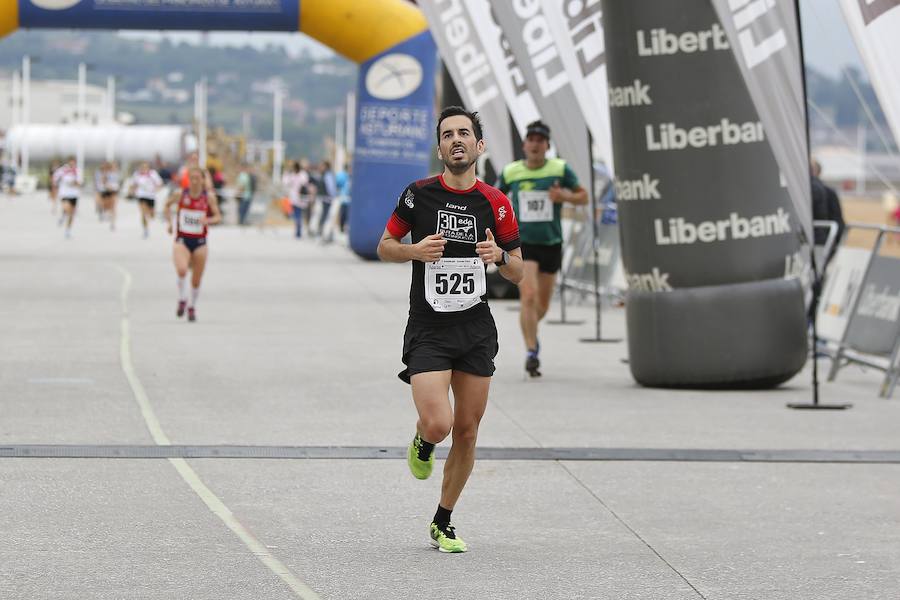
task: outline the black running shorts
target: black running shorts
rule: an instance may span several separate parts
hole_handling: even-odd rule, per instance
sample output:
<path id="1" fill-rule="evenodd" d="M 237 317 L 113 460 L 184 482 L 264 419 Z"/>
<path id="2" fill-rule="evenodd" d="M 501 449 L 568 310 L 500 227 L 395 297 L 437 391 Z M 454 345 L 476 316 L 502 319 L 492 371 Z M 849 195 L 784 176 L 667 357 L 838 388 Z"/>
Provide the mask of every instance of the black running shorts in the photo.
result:
<path id="1" fill-rule="evenodd" d="M 521 246 L 524 261 L 534 261 L 538 263 L 538 268 L 541 273 L 553 274 L 559 271 L 561 267 L 562 255 L 562 244 L 546 245 L 529 244 L 523 243 Z"/>
<path id="2" fill-rule="evenodd" d="M 65 197 L 61 199 L 61 202 L 65 202 L 71 204 L 73 207 L 77 205 L 78 199 L 78 197 Z"/>
<path id="3" fill-rule="evenodd" d="M 140 197 L 138 200 L 139 204 L 143 204 L 148 206 L 151 210 L 156 208 L 155 207 L 155 200 L 154 198 L 150 198 Z"/>
<path id="4" fill-rule="evenodd" d="M 175 241 L 183 245 L 192 253 L 201 247 L 206 246 L 206 237 L 198 238 L 194 237 L 178 236 Z"/>
<path id="5" fill-rule="evenodd" d="M 473 320 L 456 324 L 432 325 L 409 322 L 405 331 L 402 360 L 407 367 L 397 376 L 408 384 L 412 375 L 425 372 L 455 370 L 489 378 L 495 372 L 494 359 L 499 349 L 497 332 L 493 317 L 489 314 Z"/>

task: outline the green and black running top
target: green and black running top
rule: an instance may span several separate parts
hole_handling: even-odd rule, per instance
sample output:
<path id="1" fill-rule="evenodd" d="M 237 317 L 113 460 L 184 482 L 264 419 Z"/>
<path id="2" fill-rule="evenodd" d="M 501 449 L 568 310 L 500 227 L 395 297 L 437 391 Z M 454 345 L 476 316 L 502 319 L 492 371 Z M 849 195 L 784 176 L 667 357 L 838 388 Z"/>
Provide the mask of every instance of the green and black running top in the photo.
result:
<path id="1" fill-rule="evenodd" d="M 562 244 L 561 213 L 561 204 L 551 202 L 548 193 L 554 183 L 558 182 L 561 187 L 573 190 L 580 185 L 575 173 L 563 159 L 553 158 L 547 160 L 539 169 L 529 169 L 523 159 L 507 165 L 501 173 L 497 187 L 503 192 L 509 195 L 519 223 L 522 244 L 553 245 Z"/>
<path id="2" fill-rule="evenodd" d="M 520 247 L 518 225 L 508 198 L 495 188 L 478 180 L 470 189 L 460 190 L 449 187 L 440 175 L 418 181 L 408 186 L 399 197 L 396 207 L 387 224 L 387 231 L 398 240 L 410 233 L 414 245 L 430 234 L 440 233 L 447 240 L 441 260 L 429 263 L 412 260 L 412 278 L 410 290 L 410 320 L 435 325 L 463 322 L 490 314 L 486 297 L 485 266 L 475 251 L 477 243 L 486 240 L 486 229 L 491 229 L 497 245 L 507 251 Z"/>

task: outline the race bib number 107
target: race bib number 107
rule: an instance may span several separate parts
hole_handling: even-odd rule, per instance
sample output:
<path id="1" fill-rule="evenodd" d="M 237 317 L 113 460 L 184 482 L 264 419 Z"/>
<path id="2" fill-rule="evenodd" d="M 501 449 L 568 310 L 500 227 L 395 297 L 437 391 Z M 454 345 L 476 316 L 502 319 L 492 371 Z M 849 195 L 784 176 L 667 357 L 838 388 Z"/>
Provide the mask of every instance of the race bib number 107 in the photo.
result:
<path id="1" fill-rule="evenodd" d="M 553 220 L 553 204 L 549 198 L 548 192 L 543 190 L 529 190 L 527 191 L 519 191 L 518 197 L 519 203 L 519 213 L 518 218 L 520 222 L 549 222 Z"/>

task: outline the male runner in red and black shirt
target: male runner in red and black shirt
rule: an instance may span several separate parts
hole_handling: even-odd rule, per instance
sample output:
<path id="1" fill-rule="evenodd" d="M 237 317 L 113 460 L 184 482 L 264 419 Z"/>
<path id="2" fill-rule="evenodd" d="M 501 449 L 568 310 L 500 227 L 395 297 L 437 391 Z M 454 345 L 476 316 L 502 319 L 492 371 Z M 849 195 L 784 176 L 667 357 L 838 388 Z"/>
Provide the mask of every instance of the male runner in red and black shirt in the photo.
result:
<path id="1" fill-rule="evenodd" d="M 449 517 L 473 468 L 478 427 L 486 407 L 489 387 L 498 346 L 496 328 L 486 300 L 485 265 L 498 264 L 501 275 L 515 284 L 522 278 L 523 270 L 517 221 L 508 198 L 497 189 L 475 179 L 475 162 L 485 149 L 479 116 L 460 107 L 444 108 L 437 123 L 438 156 L 445 166 L 442 174 L 410 184 L 401 195 L 377 249 L 381 259 L 390 262 L 413 261 L 409 319 L 405 334 L 402 360 L 408 367 L 398 376 L 410 384 L 419 418 L 415 437 L 408 450 L 408 466 L 417 479 L 429 478 L 434 464 L 434 447 L 452 433 L 452 445 L 445 465 L 440 503 L 430 528 L 431 544 L 443 552 L 466 552 L 467 546 L 455 533 Z M 411 232 L 412 244 L 401 244 L 402 237 Z M 449 389 L 453 389 L 454 405 L 449 402 Z"/>

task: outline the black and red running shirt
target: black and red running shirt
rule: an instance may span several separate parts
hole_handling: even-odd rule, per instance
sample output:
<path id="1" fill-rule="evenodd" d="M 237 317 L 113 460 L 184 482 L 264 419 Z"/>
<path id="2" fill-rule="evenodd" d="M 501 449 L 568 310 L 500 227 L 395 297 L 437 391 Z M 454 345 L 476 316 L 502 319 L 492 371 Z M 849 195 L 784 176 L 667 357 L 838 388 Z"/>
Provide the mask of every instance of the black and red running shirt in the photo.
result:
<path id="1" fill-rule="evenodd" d="M 441 233 L 448 242 L 444 248 L 443 258 L 458 258 L 477 257 L 476 243 L 487 239 L 486 229 L 490 228 L 498 246 L 507 251 L 520 247 L 519 228 L 509 198 L 497 189 L 479 180 L 469 189 L 459 190 L 448 187 L 442 176 L 438 175 L 412 183 L 400 195 L 397 206 L 387 224 L 388 233 L 399 239 L 410 233 L 414 245 L 430 234 Z M 458 322 L 478 318 L 489 313 L 486 295 L 481 296 L 480 302 L 471 308 L 456 312 L 438 312 L 431 307 L 425 297 L 425 263 L 416 260 L 412 262 L 412 279 L 410 289 L 410 319 L 435 324 Z"/>

